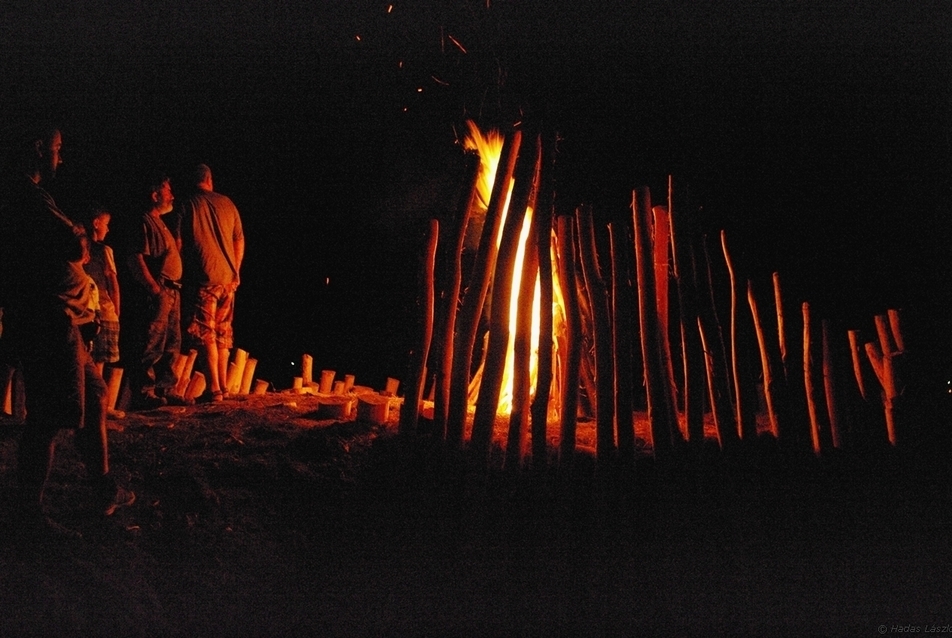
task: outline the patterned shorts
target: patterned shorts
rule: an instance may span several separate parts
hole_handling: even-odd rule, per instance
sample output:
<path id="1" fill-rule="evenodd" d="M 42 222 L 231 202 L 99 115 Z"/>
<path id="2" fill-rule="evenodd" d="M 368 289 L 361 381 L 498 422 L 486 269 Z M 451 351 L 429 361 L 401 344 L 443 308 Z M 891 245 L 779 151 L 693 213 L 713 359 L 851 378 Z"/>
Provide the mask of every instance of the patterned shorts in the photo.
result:
<path id="1" fill-rule="evenodd" d="M 120 326 L 119 322 L 100 320 L 100 329 L 93 341 L 93 345 L 91 355 L 92 360 L 97 363 L 103 362 L 108 363 L 116 363 L 119 359 L 119 334 Z"/>
<path id="2" fill-rule="evenodd" d="M 235 293 L 230 286 L 218 285 L 208 285 L 199 288 L 196 295 L 192 296 L 193 302 L 189 310 L 190 316 L 187 329 L 187 333 L 194 339 L 205 344 L 216 343 L 218 348 L 231 349 L 233 345 L 233 329 L 232 325 L 234 310 Z"/>

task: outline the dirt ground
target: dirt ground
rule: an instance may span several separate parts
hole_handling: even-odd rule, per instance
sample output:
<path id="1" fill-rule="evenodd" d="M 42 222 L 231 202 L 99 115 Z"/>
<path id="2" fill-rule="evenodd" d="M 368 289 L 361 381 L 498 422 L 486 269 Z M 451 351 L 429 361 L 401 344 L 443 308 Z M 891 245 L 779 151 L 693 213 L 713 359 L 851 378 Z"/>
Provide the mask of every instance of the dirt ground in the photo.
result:
<path id="1" fill-rule="evenodd" d="M 923 632 L 952 623 L 949 583 L 952 576 L 952 505 L 946 444 L 932 444 L 901 454 L 889 451 L 821 459 L 788 457 L 764 440 L 733 457 L 707 450 L 688 452 L 664 467 L 645 457 L 632 468 L 594 469 L 589 455 L 579 455 L 573 472 L 478 470 L 463 457 L 428 443 L 397 438 L 395 426 L 321 420 L 313 397 L 273 393 L 261 398 L 129 414 L 109 432 L 114 470 L 138 495 L 137 502 L 108 519 L 92 516 L 81 467 L 67 436 L 58 455 L 47 498 L 54 518 L 82 532 L 82 540 L 50 542 L 15 534 L 10 518 L 18 424 L 0 422 L 0 636 L 383 636 L 876 635 L 912 624 Z"/>

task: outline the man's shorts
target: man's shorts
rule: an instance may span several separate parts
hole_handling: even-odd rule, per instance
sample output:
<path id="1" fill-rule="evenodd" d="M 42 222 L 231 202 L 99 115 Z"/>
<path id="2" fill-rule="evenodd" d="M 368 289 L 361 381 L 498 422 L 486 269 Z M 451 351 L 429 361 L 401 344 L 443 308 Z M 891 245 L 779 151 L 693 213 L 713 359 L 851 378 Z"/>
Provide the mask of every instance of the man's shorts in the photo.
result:
<path id="1" fill-rule="evenodd" d="M 206 344 L 215 343 L 219 349 L 231 349 L 233 345 L 233 321 L 235 293 L 230 286 L 218 285 L 209 285 L 198 288 L 197 293 L 192 296 L 192 304 L 189 310 L 190 317 L 186 333 L 199 342 Z"/>

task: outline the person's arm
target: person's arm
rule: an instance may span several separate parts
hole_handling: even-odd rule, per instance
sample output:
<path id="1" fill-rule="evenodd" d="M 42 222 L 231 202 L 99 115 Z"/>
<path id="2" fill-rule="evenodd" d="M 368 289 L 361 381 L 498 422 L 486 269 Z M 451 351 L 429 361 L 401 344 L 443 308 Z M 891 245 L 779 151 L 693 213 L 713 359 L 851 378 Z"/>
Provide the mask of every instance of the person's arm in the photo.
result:
<path id="1" fill-rule="evenodd" d="M 136 253 L 129 258 L 130 268 L 135 279 L 147 290 L 154 296 L 160 295 L 162 291 L 162 287 L 155 279 L 150 272 L 145 260 L 145 256 L 141 253 Z"/>
<path id="2" fill-rule="evenodd" d="M 106 262 L 106 267 L 104 271 L 107 294 L 114 304 L 116 315 L 120 315 L 120 292 L 116 265 L 113 251 L 110 246 L 106 246 L 104 251 Z"/>

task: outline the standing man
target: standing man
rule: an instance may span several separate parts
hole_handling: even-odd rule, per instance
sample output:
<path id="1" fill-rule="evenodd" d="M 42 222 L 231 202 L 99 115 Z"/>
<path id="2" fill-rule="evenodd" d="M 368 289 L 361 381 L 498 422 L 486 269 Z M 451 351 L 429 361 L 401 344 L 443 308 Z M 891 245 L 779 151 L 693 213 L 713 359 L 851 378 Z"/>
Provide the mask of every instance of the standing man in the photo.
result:
<path id="1" fill-rule="evenodd" d="M 195 168 L 194 182 L 198 191 L 181 205 L 180 223 L 188 302 L 186 328 L 189 338 L 198 345 L 207 379 L 211 400 L 219 401 L 224 398 L 230 349 L 233 347 L 233 323 L 235 294 L 239 284 L 239 271 L 244 256 L 245 244 L 241 220 L 237 209 L 231 199 L 214 191 L 211 171 L 207 165 L 201 164 Z"/>
<path id="2" fill-rule="evenodd" d="M 172 364 L 181 347 L 181 296 L 183 267 L 180 251 L 180 244 L 161 217 L 173 210 L 173 196 L 170 180 L 165 174 L 155 174 L 149 182 L 149 208 L 143 216 L 141 225 L 133 238 L 128 261 L 133 276 L 141 288 L 143 303 L 139 314 L 143 323 L 136 336 L 137 354 L 134 370 L 132 408 L 137 409 L 151 409 L 168 403 L 168 394 L 177 382 Z"/>
<path id="3" fill-rule="evenodd" d="M 58 207 L 43 186 L 54 177 L 61 160 L 62 135 L 56 128 L 39 129 L 23 140 L 16 168 L 7 183 L 0 206 L 0 304 L 5 308 L 3 341 L 21 367 L 25 383 L 27 416 L 18 449 L 18 511 L 29 532 L 77 536 L 46 517 L 42 506 L 44 490 L 54 458 L 57 436 L 62 429 L 72 430 L 96 496 L 98 511 L 109 516 L 119 507 L 133 504 L 136 495 L 118 486 L 109 468 L 106 420 L 105 385 L 85 346 L 92 333 L 94 315 L 90 308 L 91 286 L 82 264 L 88 257 L 87 239 L 81 226 L 74 224 Z"/>

